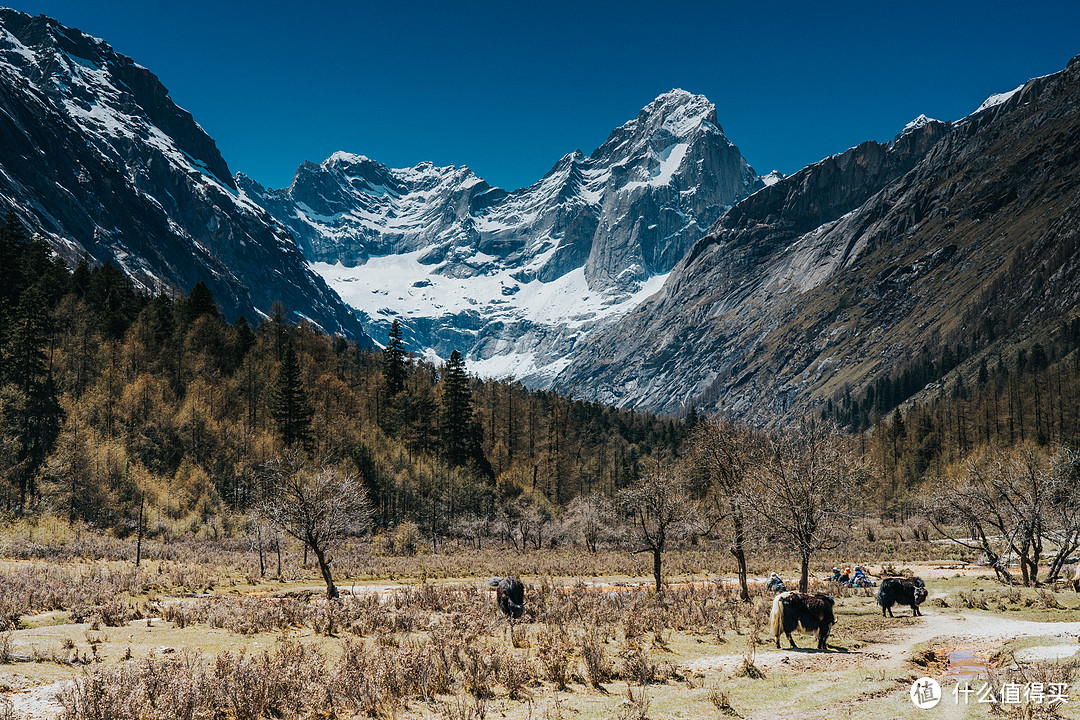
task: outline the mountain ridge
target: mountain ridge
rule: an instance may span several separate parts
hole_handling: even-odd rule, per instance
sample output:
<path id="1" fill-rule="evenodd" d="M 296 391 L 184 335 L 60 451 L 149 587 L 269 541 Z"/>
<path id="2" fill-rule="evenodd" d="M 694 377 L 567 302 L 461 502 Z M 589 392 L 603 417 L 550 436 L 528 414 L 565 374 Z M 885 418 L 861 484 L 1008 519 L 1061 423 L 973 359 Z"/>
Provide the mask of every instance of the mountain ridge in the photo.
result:
<path id="1" fill-rule="evenodd" d="M 1080 202 L 1075 173 L 1079 135 L 1080 63 L 1075 58 L 1061 73 L 1034 79 L 952 124 L 928 121 L 910 125 L 888 144 L 866 143 L 815 163 L 745 199 L 722 216 L 673 271 L 662 291 L 588 342 L 553 384 L 556 389 L 574 389 L 585 398 L 677 414 L 691 407 L 717 410 L 756 422 L 773 423 L 801 415 L 848 391 L 868 386 L 881 373 L 923 351 L 962 341 L 985 352 L 1011 352 L 1017 342 L 1047 324 L 1076 313 L 1078 293 L 1063 279 L 1075 278 L 1077 259 L 1073 240 Z M 1002 315 L 996 333 L 973 333 L 968 324 Z M 1057 288 L 1050 303 L 1034 300 L 1035 289 L 1051 284 Z M 988 299 L 986 287 L 1004 287 L 999 297 Z M 1056 258 L 1056 272 L 1046 269 L 1048 258 Z M 1014 281 L 1000 279 L 1011 265 Z"/>
<path id="2" fill-rule="evenodd" d="M 156 75 L 102 41 L 44 16 L 33 17 L 9 8 L 0 11 L 0 139 L 0 195 L 32 233 L 40 233 L 69 264 L 83 257 L 118 265 L 146 292 L 188 292 L 199 280 L 206 281 L 228 318 L 246 315 L 253 320 L 268 315 L 274 302 L 280 300 L 297 319 L 307 319 L 331 333 L 339 332 L 368 343 L 359 321 L 322 280 L 309 270 L 291 237 L 260 208 L 239 194 L 229 168 L 214 142 L 188 112 L 175 105 Z"/>

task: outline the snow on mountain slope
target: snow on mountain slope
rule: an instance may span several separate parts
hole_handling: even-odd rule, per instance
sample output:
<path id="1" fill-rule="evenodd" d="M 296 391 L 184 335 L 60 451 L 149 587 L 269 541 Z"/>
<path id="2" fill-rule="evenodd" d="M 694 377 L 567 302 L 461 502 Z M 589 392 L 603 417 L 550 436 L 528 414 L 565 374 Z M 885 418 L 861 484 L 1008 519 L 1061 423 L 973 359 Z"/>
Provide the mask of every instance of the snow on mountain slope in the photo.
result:
<path id="1" fill-rule="evenodd" d="M 366 340 L 357 318 L 307 265 L 290 235 L 257 205 L 239 193 L 228 167 L 213 141 L 187 112 L 174 104 L 157 77 L 104 42 L 43 16 L 33 17 L 13 10 L 0 8 L 0 205 L 11 207 L 31 231 L 41 233 L 68 262 L 86 255 L 98 262 L 113 261 L 146 290 L 174 289 L 186 293 L 198 280 L 206 281 L 229 318 L 243 314 L 253 321 L 279 299 L 298 317 L 308 318 L 326 329 Z"/>
<path id="2" fill-rule="evenodd" d="M 512 373 L 541 386 L 561 367 L 576 344 L 597 327 L 623 314 L 657 290 L 680 257 L 727 208 L 764 185 L 719 127 L 714 106 L 705 98 L 675 89 L 658 97 L 587 157 L 578 150 L 565 156 L 538 182 L 510 193 L 490 186 L 465 166 L 435 167 L 429 163 L 394 170 L 362 156 L 337 152 L 321 164 L 304 163 L 287 189 L 269 191 L 241 174 L 235 179 L 243 194 L 261 205 L 291 230 L 312 266 L 351 305 L 370 319 L 374 336 L 383 336 L 393 319 L 401 318 L 413 348 L 446 357 L 454 349 L 462 350 L 475 372 Z"/>
<path id="3" fill-rule="evenodd" d="M 1022 85 L 1010 91 L 1003 93 L 994 94 L 988 97 L 972 114 L 975 114 L 987 109 L 1000 105 L 1008 101 L 1014 95 L 1022 89 Z"/>

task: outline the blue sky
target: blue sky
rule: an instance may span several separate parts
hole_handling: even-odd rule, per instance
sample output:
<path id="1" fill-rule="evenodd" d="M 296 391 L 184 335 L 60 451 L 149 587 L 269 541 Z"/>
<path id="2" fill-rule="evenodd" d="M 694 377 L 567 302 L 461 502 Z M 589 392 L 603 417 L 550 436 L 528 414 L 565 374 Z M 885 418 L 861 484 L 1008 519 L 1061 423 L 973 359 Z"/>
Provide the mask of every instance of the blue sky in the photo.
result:
<path id="1" fill-rule="evenodd" d="M 760 174 L 776 168 L 787 173 L 867 139 L 888 140 L 919 113 L 950 121 L 972 112 L 987 95 L 1012 89 L 1029 78 L 1058 71 L 1080 50 L 1080 4 L 1072 0 L 1024 4 L 1015 2 L 851 3 L 608 2 L 464 3 L 391 0 L 384 2 L 298 2 L 25 0 L 12 5 L 31 14 L 43 13 L 104 39 L 157 74 L 178 104 L 189 110 L 217 142 L 230 167 L 274 188 L 286 185 L 301 161 L 320 161 L 337 149 L 366 155 L 392 166 L 409 166 L 427 159 L 439 164 L 466 164 L 493 185 L 513 189 L 537 180 L 564 154 L 578 148 L 588 153 L 655 96 L 676 86 L 705 95 L 716 104 L 720 125 Z"/>

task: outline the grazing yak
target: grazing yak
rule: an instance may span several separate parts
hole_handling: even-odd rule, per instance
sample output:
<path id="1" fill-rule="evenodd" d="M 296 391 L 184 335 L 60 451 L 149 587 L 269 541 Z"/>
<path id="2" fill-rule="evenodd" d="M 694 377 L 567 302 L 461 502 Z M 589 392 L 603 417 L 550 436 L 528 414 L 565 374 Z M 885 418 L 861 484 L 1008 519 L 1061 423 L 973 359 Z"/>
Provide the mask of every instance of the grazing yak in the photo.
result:
<path id="1" fill-rule="evenodd" d="M 777 648 L 780 648 L 780 636 L 785 633 L 793 649 L 797 647 L 792 638 L 791 632 L 798 629 L 810 633 L 817 633 L 818 641 L 817 646 L 819 650 L 827 650 L 826 642 L 831 628 L 836 622 L 833 611 L 834 601 L 832 596 L 824 594 L 811 595 L 792 591 L 787 591 L 776 595 L 773 602 L 770 620 L 771 628 L 775 638 Z"/>
<path id="2" fill-rule="evenodd" d="M 508 577 L 496 577 L 489 580 L 488 585 L 496 588 L 496 600 L 501 611 L 511 620 L 520 618 L 523 614 L 524 598 L 524 586 L 521 580 L 516 577 L 506 576 Z"/>
<path id="3" fill-rule="evenodd" d="M 881 605 L 883 617 L 888 613 L 890 617 L 894 616 L 892 610 L 893 604 L 906 605 L 912 607 L 912 616 L 922 616 L 918 606 L 927 599 L 928 594 L 922 579 L 915 577 L 909 578 L 889 577 L 883 579 L 876 596 L 878 604 Z"/>

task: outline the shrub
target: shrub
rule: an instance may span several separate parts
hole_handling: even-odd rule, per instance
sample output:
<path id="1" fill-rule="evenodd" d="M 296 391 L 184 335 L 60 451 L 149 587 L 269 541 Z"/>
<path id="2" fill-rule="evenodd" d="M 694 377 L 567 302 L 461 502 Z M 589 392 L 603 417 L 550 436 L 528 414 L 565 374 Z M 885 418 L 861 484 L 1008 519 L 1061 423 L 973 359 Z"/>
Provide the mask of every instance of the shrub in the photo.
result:
<path id="1" fill-rule="evenodd" d="M 613 669 L 613 663 L 607 654 L 604 640 L 595 629 L 590 629 L 582 636 L 582 654 L 587 676 L 591 684 L 595 687 L 600 687 L 604 683 L 611 680 Z"/>
<path id="2" fill-rule="evenodd" d="M 570 643 L 565 630 L 560 627 L 545 626 L 539 633 L 537 646 L 539 659 L 544 669 L 545 677 L 559 688 L 564 688 L 570 680 L 573 660 Z"/>

